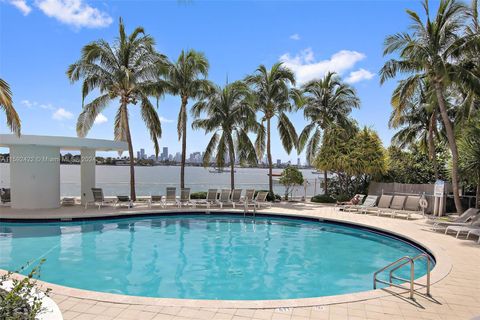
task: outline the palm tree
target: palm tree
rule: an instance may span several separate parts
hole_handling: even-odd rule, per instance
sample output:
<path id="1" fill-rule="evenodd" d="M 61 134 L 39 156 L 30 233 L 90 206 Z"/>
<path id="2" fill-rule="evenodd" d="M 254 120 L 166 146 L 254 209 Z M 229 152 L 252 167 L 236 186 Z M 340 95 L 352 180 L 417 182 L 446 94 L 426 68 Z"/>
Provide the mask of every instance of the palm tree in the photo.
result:
<path id="1" fill-rule="evenodd" d="M 261 123 L 262 127 L 258 132 L 256 142 L 255 142 L 258 158 L 262 156 L 265 149 L 265 139 L 266 141 L 266 148 L 269 170 L 269 193 L 273 194 L 272 164 L 271 145 L 271 124 L 272 118 L 276 117 L 278 122 L 277 126 L 282 144 L 285 150 L 290 153 L 292 149 L 298 145 L 298 138 L 294 127 L 285 112 L 292 111 L 293 107 L 290 101 L 291 96 L 297 92 L 290 90 L 290 85 L 295 85 L 295 79 L 294 74 L 280 63 L 275 63 L 269 71 L 264 65 L 260 65 L 254 74 L 249 76 L 245 79 L 246 83 L 252 86 L 255 100 L 255 109 L 263 114 Z"/>
<path id="2" fill-rule="evenodd" d="M 455 204 L 458 213 L 463 211 L 459 195 L 458 158 L 458 151 L 452 121 L 448 113 L 445 92 L 451 84 L 458 84 L 478 91 L 480 87 L 480 80 L 465 64 L 459 63 L 458 58 L 464 50 L 476 45 L 477 37 L 458 34 L 465 23 L 467 8 L 455 0 L 441 0 L 439 6 L 436 17 L 431 20 L 428 0 L 424 0 L 423 5 L 427 19 L 424 23 L 416 12 L 406 10 L 412 21 L 410 27 L 411 33 L 399 33 L 386 37 L 384 55 L 398 53 L 400 59 L 392 59 L 386 62 L 380 72 L 382 84 L 388 79 L 396 77 L 398 73 L 414 73 L 406 79 L 407 87 L 411 86 L 415 87 L 420 78 L 427 78 L 434 90 L 447 137 L 452 156 L 452 182 Z"/>
<path id="3" fill-rule="evenodd" d="M 466 124 L 461 134 L 459 142 L 459 151 L 461 156 L 460 161 L 460 167 L 462 175 L 465 179 L 473 184 L 476 184 L 476 200 L 475 207 L 478 208 L 480 204 L 480 113 L 478 113 L 476 117 L 472 117 Z"/>
<path id="4" fill-rule="evenodd" d="M 142 118 L 147 126 L 157 156 L 159 151 L 158 140 L 161 136 L 161 124 L 155 108 L 149 99 L 150 96 L 161 96 L 165 89 L 156 81 L 158 74 L 162 72 L 167 64 L 166 57 L 156 52 L 154 48 L 155 41 L 151 36 L 146 34 L 142 27 L 138 27 L 127 37 L 123 21 L 120 17 L 119 26 L 119 36 L 112 45 L 102 39 L 90 43 L 83 47 L 81 58 L 75 63 L 69 66 L 66 74 L 72 83 L 82 78 L 82 100 L 83 110 L 80 114 L 77 121 L 77 136 L 85 137 L 99 113 L 103 111 L 112 101 L 119 100 L 119 105 L 114 124 L 114 140 L 127 141 L 130 160 L 130 192 L 132 201 L 136 199 L 135 186 L 134 156 L 129 121 L 129 105 L 139 103 Z M 95 89 L 99 90 L 100 95 L 84 106 L 83 101 L 89 93 Z"/>
<path id="5" fill-rule="evenodd" d="M 259 129 L 259 125 L 256 121 L 256 115 L 254 110 L 248 102 L 249 94 L 248 87 L 242 82 L 235 82 L 225 86 L 223 89 L 217 86 L 212 93 L 208 95 L 206 101 L 197 102 L 192 109 L 192 113 L 197 119 L 191 124 L 194 129 L 202 128 L 207 133 L 213 133 L 206 148 L 203 160 L 204 166 L 208 166 L 214 156 L 217 167 L 225 167 L 225 158 L 228 157 L 231 171 L 231 189 L 234 189 L 234 170 L 235 160 L 237 159 L 242 163 L 246 162 L 253 164 L 257 164 L 256 150 L 248 135 L 250 131 L 255 132 Z M 206 118 L 198 119 L 202 113 L 206 113 Z"/>
<path id="6" fill-rule="evenodd" d="M 176 62 L 171 64 L 166 75 L 166 80 L 158 82 L 164 84 L 171 95 L 178 95 L 181 99 L 181 103 L 177 125 L 178 139 L 182 141 L 182 148 L 181 169 L 180 182 L 181 188 L 185 188 L 185 173 L 186 151 L 187 123 L 187 106 L 190 99 L 200 100 L 210 93 L 213 87 L 212 83 L 206 79 L 208 74 L 209 64 L 207 59 L 203 53 L 192 50 L 186 52 L 182 50 Z"/>
<path id="7" fill-rule="evenodd" d="M 390 127 L 396 129 L 401 128 L 392 136 L 392 142 L 396 145 L 402 148 L 414 145 L 418 142 L 421 149 L 427 152 L 433 164 L 435 175 L 435 179 L 439 179 L 439 171 L 436 153 L 436 145 L 445 138 L 438 129 L 438 105 L 436 101 L 435 95 L 428 83 L 423 79 L 416 82 L 418 86 L 405 88 L 406 81 L 400 81 L 392 96 L 391 103 L 393 107 L 389 122 Z"/>
<path id="8" fill-rule="evenodd" d="M 8 84 L 6 81 L 0 78 L 0 108 L 5 112 L 7 123 L 7 125 L 13 133 L 14 132 L 17 136 L 20 136 L 21 130 L 21 122 L 19 117 L 16 111 L 13 106 L 12 97 L 12 93 Z"/>
<path id="9" fill-rule="evenodd" d="M 349 130 L 353 125 L 349 115 L 353 108 L 358 108 L 360 104 L 359 100 L 354 89 L 347 84 L 342 82 L 340 78 L 335 73 L 329 72 L 320 80 L 314 80 L 304 85 L 302 89 L 304 95 L 303 100 L 304 116 L 308 123 L 299 136 L 299 153 L 306 147 L 306 155 L 308 163 L 313 163 L 318 151 L 321 140 L 321 134 L 328 128 L 332 126 L 339 126 Z M 324 190 L 327 195 L 327 171 L 324 170 Z"/>

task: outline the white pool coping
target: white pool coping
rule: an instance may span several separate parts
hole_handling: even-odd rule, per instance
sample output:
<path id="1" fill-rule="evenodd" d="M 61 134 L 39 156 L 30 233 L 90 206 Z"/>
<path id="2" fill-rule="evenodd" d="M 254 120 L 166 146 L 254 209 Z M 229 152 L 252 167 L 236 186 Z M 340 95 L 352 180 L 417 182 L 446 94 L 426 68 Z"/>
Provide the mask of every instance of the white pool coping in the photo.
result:
<path id="1" fill-rule="evenodd" d="M 403 293 L 407 291 L 391 287 L 387 290 L 383 289 L 372 290 L 355 293 L 309 298 L 266 300 L 214 300 L 192 299 L 160 298 L 133 296 L 100 292 L 68 287 L 41 281 L 37 281 L 43 285 L 52 289 L 53 293 L 83 299 L 120 304 L 130 304 L 164 306 L 212 308 L 246 308 L 244 309 L 303 307 L 335 304 L 368 300 L 388 296 L 394 293 Z M 289 209 L 275 207 L 268 210 L 263 210 L 257 214 L 262 214 L 327 220 L 344 224 L 349 224 L 372 229 L 406 239 L 426 249 L 436 260 L 435 266 L 431 272 L 431 285 L 435 284 L 447 276 L 453 267 L 447 251 L 440 245 L 426 238 L 419 240 L 414 233 L 406 229 L 399 232 L 388 227 L 388 223 L 382 226 L 341 219 L 344 213 L 338 213 L 338 218 L 329 216 L 325 217 L 320 214 L 296 213 Z M 68 219 L 101 217 L 110 218 L 115 216 L 130 215 L 134 214 L 140 216 L 147 214 L 185 212 L 185 209 L 158 209 L 143 210 L 118 210 L 106 212 L 102 210 L 91 210 L 87 212 L 78 212 L 64 217 Z M 242 212 L 241 210 L 229 210 L 212 209 L 208 211 L 217 213 Z M 426 275 L 415 281 L 422 283 L 426 283 Z M 196 209 L 187 211 L 203 213 L 207 210 Z M 323 210 L 336 210 L 331 207 L 329 209 L 323 208 Z M 379 218 L 386 221 L 390 218 Z M 0 218 L 7 217 L 2 214 Z M 0 273 L 6 271 L 0 269 Z"/>

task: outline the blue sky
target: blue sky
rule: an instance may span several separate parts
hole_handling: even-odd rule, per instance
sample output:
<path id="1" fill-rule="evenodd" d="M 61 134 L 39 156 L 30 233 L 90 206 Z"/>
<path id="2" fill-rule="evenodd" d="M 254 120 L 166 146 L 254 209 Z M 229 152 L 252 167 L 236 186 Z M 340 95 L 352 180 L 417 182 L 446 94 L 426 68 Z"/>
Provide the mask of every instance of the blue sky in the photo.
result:
<path id="1" fill-rule="evenodd" d="M 139 24 L 156 39 L 158 50 L 175 60 L 181 50 L 192 48 L 206 53 L 211 65 L 209 78 L 218 84 L 224 84 L 227 76 L 230 81 L 240 79 L 254 71 L 259 64 L 271 65 L 281 60 L 294 71 L 301 82 L 320 77 L 327 71 L 337 71 L 355 87 L 362 103 L 361 109 L 353 112 L 353 116 L 360 124 L 375 128 L 387 147 L 393 134 L 387 124 L 391 108 L 389 102 L 395 82 L 380 86 L 378 72 L 386 59 L 382 55 L 382 44 L 386 35 L 406 30 L 409 22 L 404 9 L 422 10 L 419 1 L 191 1 L 106 1 L 72 0 L 0 0 L 0 76 L 11 84 L 16 108 L 22 120 L 23 134 L 37 134 L 75 136 L 75 121 L 81 110 L 81 93 L 79 84 L 71 85 L 65 74 L 67 67 L 79 58 L 82 45 L 101 38 L 112 42 L 118 33 L 118 18 L 123 17 L 128 33 Z M 167 96 L 161 101 L 158 113 L 162 118 L 163 136 L 160 142 L 161 146 L 168 146 L 170 153 L 181 150 L 176 135 L 176 120 L 180 102 L 178 97 Z M 154 150 L 135 106 L 130 107 L 134 149 L 145 148 L 149 155 Z M 113 139 L 113 115 L 117 106 L 113 103 L 102 115 L 87 137 Z M 189 130 L 187 152 L 202 151 L 208 140 L 202 132 Z M 275 131 L 273 141 L 273 158 L 296 161 L 296 151 L 289 155 L 284 151 Z M 289 115 L 297 130 L 301 131 L 305 124 L 302 113 Z M 0 132 L 7 133 L 4 116 L 0 115 Z"/>

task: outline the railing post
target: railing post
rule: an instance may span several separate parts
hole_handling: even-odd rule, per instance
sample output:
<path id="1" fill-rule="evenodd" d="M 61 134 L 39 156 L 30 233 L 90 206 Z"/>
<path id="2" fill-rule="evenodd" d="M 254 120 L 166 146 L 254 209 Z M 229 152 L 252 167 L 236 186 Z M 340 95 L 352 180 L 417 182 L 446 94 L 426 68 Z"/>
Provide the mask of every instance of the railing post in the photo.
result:
<path id="1" fill-rule="evenodd" d="M 428 256 L 426 256 L 427 260 L 427 291 L 426 289 L 427 296 L 430 296 L 430 267 L 431 269 L 430 262 L 430 257 Z"/>
<path id="2" fill-rule="evenodd" d="M 414 277 L 415 271 L 414 262 L 412 258 L 411 261 L 411 266 L 410 283 L 410 299 L 414 300 Z"/>

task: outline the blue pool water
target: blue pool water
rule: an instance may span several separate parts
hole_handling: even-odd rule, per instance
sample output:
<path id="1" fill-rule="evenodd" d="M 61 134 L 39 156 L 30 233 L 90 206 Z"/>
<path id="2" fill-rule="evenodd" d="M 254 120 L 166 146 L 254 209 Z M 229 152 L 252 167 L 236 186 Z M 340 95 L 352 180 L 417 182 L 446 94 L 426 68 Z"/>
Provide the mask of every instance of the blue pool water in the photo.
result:
<path id="1" fill-rule="evenodd" d="M 362 229 L 338 224 L 308 220 L 278 217 L 257 217 L 255 221 L 235 215 L 179 215 L 55 223 L 0 223 L 0 269 L 16 270 L 27 262 L 46 258 L 40 277 L 46 281 L 71 287 L 113 293 L 153 297 L 204 299 L 280 299 L 314 297 L 371 290 L 373 272 L 400 257 L 417 255 L 422 251 L 410 244 L 394 238 Z M 415 267 L 417 277 L 424 275 L 426 271 L 426 262 L 418 260 Z M 398 275 L 408 275 L 409 267 L 399 271 Z"/>

